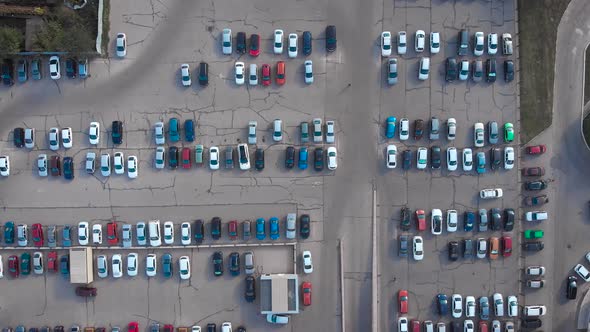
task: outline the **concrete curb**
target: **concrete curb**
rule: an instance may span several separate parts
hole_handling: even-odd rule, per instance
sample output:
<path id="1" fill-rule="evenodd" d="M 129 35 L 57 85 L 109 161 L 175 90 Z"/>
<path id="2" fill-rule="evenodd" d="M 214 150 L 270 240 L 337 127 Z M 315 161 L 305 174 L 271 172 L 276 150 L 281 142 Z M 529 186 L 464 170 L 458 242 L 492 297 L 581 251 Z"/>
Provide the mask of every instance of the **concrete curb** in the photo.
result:
<path id="1" fill-rule="evenodd" d="M 585 145 L 588 150 L 590 150 L 590 147 L 584 136 L 583 125 L 584 120 L 586 111 L 586 108 L 584 104 L 585 97 L 585 93 L 582 93 L 581 107 L 582 111 L 581 113 L 580 130 L 580 134 Z M 587 44 L 584 50 L 584 58 L 582 71 L 585 73 L 586 63 L 586 56 L 588 48 L 590 44 Z M 584 73 L 583 77 L 583 81 L 582 88 L 584 92 L 584 89 L 586 78 Z"/>

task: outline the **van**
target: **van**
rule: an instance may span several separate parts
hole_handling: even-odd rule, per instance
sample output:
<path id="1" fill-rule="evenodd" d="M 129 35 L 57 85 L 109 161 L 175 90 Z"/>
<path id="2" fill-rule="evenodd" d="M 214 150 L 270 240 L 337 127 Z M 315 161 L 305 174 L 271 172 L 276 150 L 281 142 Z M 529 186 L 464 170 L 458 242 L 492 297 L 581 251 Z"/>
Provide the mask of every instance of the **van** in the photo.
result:
<path id="1" fill-rule="evenodd" d="M 246 170 L 250 169 L 250 165 L 248 148 L 247 144 L 243 143 L 238 145 L 239 159 L 239 166 L 241 170 Z"/>
<path id="2" fill-rule="evenodd" d="M 468 54 L 469 42 L 469 38 L 468 31 L 466 30 L 462 30 L 459 32 L 458 41 L 458 54 L 459 56 L 463 56 Z"/>
<path id="3" fill-rule="evenodd" d="M 202 86 L 207 86 L 208 84 L 208 64 L 205 62 L 201 62 L 199 65 L 199 72 L 198 76 L 199 84 Z"/>
<path id="4" fill-rule="evenodd" d="M 491 58 L 493 59 L 487 59 L 486 62 L 486 81 L 490 83 L 492 83 L 496 81 L 496 59 Z"/>
<path id="5" fill-rule="evenodd" d="M 429 135 L 430 140 L 438 140 L 439 138 L 439 127 L 440 125 L 439 120 L 438 118 L 433 116 L 430 121 L 430 137 Z"/>
<path id="6" fill-rule="evenodd" d="M 153 221 L 149 221 L 148 226 L 150 245 L 156 247 L 161 245 L 160 220 L 155 220 Z"/>
<path id="7" fill-rule="evenodd" d="M 254 263 L 253 252 L 249 251 L 245 253 L 244 254 L 244 264 L 245 272 L 247 275 L 251 275 L 254 274 L 255 270 L 254 267 Z"/>

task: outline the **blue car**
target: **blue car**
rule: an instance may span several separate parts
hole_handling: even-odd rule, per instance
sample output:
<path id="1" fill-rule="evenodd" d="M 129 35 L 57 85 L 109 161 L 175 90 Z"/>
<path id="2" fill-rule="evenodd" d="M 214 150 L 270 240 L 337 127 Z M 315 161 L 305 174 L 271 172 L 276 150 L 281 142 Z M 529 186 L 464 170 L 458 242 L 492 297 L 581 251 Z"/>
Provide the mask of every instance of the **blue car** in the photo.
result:
<path id="1" fill-rule="evenodd" d="M 301 147 L 299 151 L 299 156 L 298 165 L 299 169 L 303 170 L 307 169 L 308 163 L 308 151 L 307 147 Z"/>
<path id="2" fill-rule="evenodd" d="M 62 232 L 62 239 L 63 237 L 62 245 L 65 247 L 70 247 L 72 243 L 71 240 L 71 228 L 69 225 L 65 225 Z"/>
<path id="3" fill-rule="evenodd" d="M 184 124 L 185 140 L 188 142 L 193 142 L 194 140 L 194 124 L 193 120 L 189 119 L 184 122 Z"/>
<path id="4" fill-rule="evenodd" d="M 396 118 L 392 116 L 391 116 L 387 118 L 386 123 L 386 137 L 388 138 L 392 138 L 395 136 Z"/>
<path id="5" fill-rule="evenodd" d="M 171 118 L 169 122 L 169 138 L 171 142 L 178 142 L 180 139 L 179 134 L 179 130 L 178 119 L 174 118 Z"/>
<path id="6" fill-rule="evenodd" d="M 444 294 L 438 294 L 437 297 L 437 303 L 439 315 L 443 316 L 447 314 L 448 310 L 448 300 L 446 295 Z"/>
<path id="7" fill-rule="evenodd" d="M 276 217 L 272 217 L 270 220 L 270 238 L 273 240 L 277 240 L 279 237 L 279 219 Z"/>
<path id="8" fill-rule="evenodd" d="M 478 152 L 477 155 L 477 173 L 480 174 L 484 174 L 486 171 L 485 167 L 486 163 L 485 158 L 485 153 L 483 152 Z"/>
<path id="9" fill-rule="evenodd" d="M 473 212 L 467 211 L 464 215 L 464 231 L 472 231 L 475 223 L 475 215 Z"/>
<path id="10" fill-rule="evenodd" d="M 256 221 L 256 238 L 259 240 L 264 240 L 266 236 L 265 229 L 265 220 L 262 218 L 258 218 Z"/>

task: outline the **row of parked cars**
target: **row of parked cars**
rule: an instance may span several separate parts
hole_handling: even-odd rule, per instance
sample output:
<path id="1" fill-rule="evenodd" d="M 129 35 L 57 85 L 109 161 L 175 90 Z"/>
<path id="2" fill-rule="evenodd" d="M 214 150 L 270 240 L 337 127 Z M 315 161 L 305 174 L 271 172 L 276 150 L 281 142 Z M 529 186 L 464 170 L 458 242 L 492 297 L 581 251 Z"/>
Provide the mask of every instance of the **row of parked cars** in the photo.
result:
<path id="1" fill-rule="evenodd" d="M 487 257 L 491 260 L 496 260 L 501 256 L 505 258 L 510 257 L 512 252 L 512 237 L 508 235 L 504 235 L 501 237 L 490 237 L 489 240 L 482 238 L 477 238 L 477 240 L 467 239 L 463 239 L 461 246 L 458 241 L 453 240 L 448 243 L 448 257 L 450 261 L 456 261 L 459 259 L 461 250 L 464 259 L 470 259 L 475 256 L 479 259 L 484 259 Z M 419 261 L 423 260 L 424 256 L 424 239 L 420 236 L 413 236 L 411 240 L 412 244 L 412 256 L 414 260 Z M 408 257 L 410 248 L 410 235 L 401 234 L 398 239 L 398 256 L 404 258 Z"/>
<path id="2" fill-rule="evenodd" d="M 35 58 L 31 60 L 29 66 L 29 62 L 26 58 L 17 59 L 16 71 L 16 75 L 19 83 L 23 83 L 27 81 L 30 76 L 34 80 L 40 80 L 43 76 L 43 60 L 40 58 Z M 84 79 L 89 77 L 88 68 L 88 59 L 86 58 L 81 59 L 71 58 L 66 58 L 65 63 L 66 76 L 69 78 L 74 78 L 78 77 Z M 4 85 L 10 86 L 14 84 L 14 77 L 15 67 L 12 59 L 5 59 L 2 64 L 1 74 Z M 57 79 L 61 78 L 61 69 L 60 58 L 57 56 L 51 56 L 48 61 L 50 77 L 53 79 Z"/>
<path id="3" fill-rule="evenodd" d="M 478 232 L 484 232 L 489 230 L 496 231 L 502 230 L 508 232 L 513 230 L 515 221 L 515 210 L 511 208 L 505 208 L 503 212 L 498 208 L 491 208 L 489 214 L 486 209 L 480 209 L 476 212 L 466 210 L 463 214 L 463 231 L 468 232 L 472 231 L 475 227 L 476 223 L 476 216 L 478 219 Z M 418 208 L 413 215 L 408 207 L 401 208 L 400 229 L 403 231 L 409 231 L 412 227 L 412 219 L 415 220 L 416 231 L 425 231 L 427 227 L 426 214 L 424 210 Z M 430 222 L 432 234 L 437 235 L 442 234 L 443 226 L 443 214 L 441 209 L 432 209 Z M 459 214 L 457 210 L 449 209 L 446 213 L 447 232 L 451 233 L 459 230 Z"/>
<path id="4" fill-rule="evenodd" d="M 74 325 L 70 328 L 66 330 L 64 326 L 58 325 L 53 328 L 46 326 L 39 328 L 32 327 L 28 329 L 29 332 L 105 332 L 108 330 L 104 327 L 86 327 L 82 330 L 79 325 Z M 208 323 L 205 330 L 199 325 L 195 325 L 191 327 L 177 327 L 176 332 L 217 332 L 217 327 L 216 323 Z M 171 324 L 165 324 L 162 328 L 160 323 L 153 322 L 149 328 L 149 332 L 175 332 L 175 327 Z M 127 332 L 139 332 L 139 323 L 134 321 L 129 323 L 126 329 Z M 231 322 L 225 322 L 220 324 L 221 332 L 232 332 L 232 326 Z M 23 325 L 19 325 L 14 330 L 14 332 L 27 332 L 27 328 Z M 122 332 L 122 329 L 118 326 L 112 326 L 109 332 Z M 235 332 L 246 332 L 246 328 L 240 325 Z M 3 332 L 13 332 L 12 327 L 3 328 Z"/>
<path id="5" fill-rule="evenodd" d="M 180 223 L 180 233 L 178 237 L 182 245 L 201 244 L 206 236 L 205 227 L 209 229 L 211 239 L 218 240 L 222 237 L 222 229 L 226 228 L 229 240 L 238 240 L 241 232 L 241 239 L 247 241 L 254 237 L 260 240 L 266 240 L 268 227 L 270 239 L 275 240 L 280 239 L 280 219 L 272 216 L 267 222 L 264 218 L 257 218 L 255 222 L 245 220 L 240 223 L 236 220 L 231 220 L 223 227 L 221 218 L 214 216 L 208 226 L 203 219 L 198 219 L 191 223 L 187 222 Z M 134 242 L 139 246 L 149 245 L 155 247 L 162 246 L 162 239 L 164 244 L 171 245 L 175 244 L 175 224 L 171 221 L 164 222 L 163 239 L 159 220 L 154 220 L 147 223 L 139 222 L 134 225 L 124 223 L 119 233 L 119 222 L 109 222 L 106 226 L 106 242 L 109 246 L 120 245 L 124 247 L 132 247 Z M 31 228 L 31 236 L 29 236 L 29 228 L 27 224 L 16 225 L 11 221 L 4 223 L 4 241 L 7 246 L 16 244 L 20 247 L 29 247 L 29 237 L 34 247 L 58 247 L 58 234 L 56 225 L 46 226 L 45 231 L 40 223 L 33 224 Z M 95 224 L 91 226 L 88 222 L 82 221 L 75 227 L 64 225 L 61 232 L 61 247 L 69 247 L 73 245 L 72 232 L 76 233 L 78 245 L 101 245 L 105 242 L 103 238 L 103 224 Z M 286 239 L 295 239 L 299 227 L 299 237 L 306 240 L 311 232 L 311 221 L 309 215 L 304 214 L 299 217 L 299 225 L 297 225 L 297 217 L 296 213 L 289 213 L 284 222 Z"/>
<path id="6" fill-rule="evenodd" d="M 246 74 L 246 66 L 244 62 L 239 61 L 234 63 L 235 85 L 244 85 L 247 77 L 248 86 L 256 86 L 260 84 L 264 86 L 268 86 L 272 83 L 271 71 L 272 73 L 271 66 L 267 64 L 262 65 L 259 72 L 257 64 L 250 64 L 248 74 Z M 284 61 L 277 61 L 275 68 L 275 83 L 280 86 L 284 85 L 286 81 L 286 65 Z M 313 68 L 313 64 L 312 60 L 306 60 L 304 63 L 303 79 L 306 84 L 312 84 L 314 81 Z M 185 76 L 190 83 L 190 78 L 183 75 L 183 84 L 185 81 Z"/>
<path id="7" fill-rule="evenodd" d="M 423 332 L 421 331 L 430 332 L 442 332 L 475 332 L 475 324 L 473 320 L 464 320 L 462 324 L 460 321 L 451 321 L 448 326 L 450 330 L 447 330 L 447 324 L 444 322 L 438 322 L 435 324 L 432 320 L 427 320 L 421 323 L 419 319 L 412 319 L 410 320 L 406 317 L 400 317 L 398 320 L 398 331 L 403 332 Z M 516 332 L 514 323 L 511 321 L 502 322 L 498 320 L 493 320 L 490 325 L 487 321 L 480 321 L 478 325 L 479 332 Z M 502 330 L 502 324 L 504 324 L 504 330 Z M 423 326 L 423 331 L 421 328 Z"/>

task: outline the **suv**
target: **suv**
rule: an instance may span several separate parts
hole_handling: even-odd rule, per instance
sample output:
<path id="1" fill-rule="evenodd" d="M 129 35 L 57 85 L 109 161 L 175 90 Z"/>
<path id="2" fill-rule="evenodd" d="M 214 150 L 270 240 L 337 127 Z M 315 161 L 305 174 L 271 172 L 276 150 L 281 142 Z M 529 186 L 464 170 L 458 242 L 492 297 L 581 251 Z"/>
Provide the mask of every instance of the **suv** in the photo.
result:
<path id="1" fill-rule="evenodd" d="M 111 133 L 113 144 L 122 144 L 123 142 L 123 123 L 120 121 L 113 121 L 112 124 L 112 131 Z"/>
<path id="2" fill-rule="evenodd" d="M 336 28 L 334 25 L 330 25 L 326 27 L 325 34 L 326 51 L 329 53 L 335 51 L 337 46 L 336 32 Z"/>
<path id="3" fill-rule="evenodd" d="M 456 79 L 457 75 L 458 66 L 457 64 L 457 60 L 454 58 L 449 57 L 446 61 L 445 80 L 448 82 L 452 82 Z"/>

